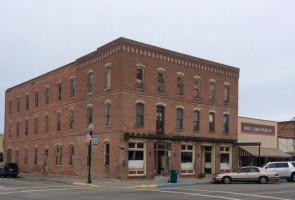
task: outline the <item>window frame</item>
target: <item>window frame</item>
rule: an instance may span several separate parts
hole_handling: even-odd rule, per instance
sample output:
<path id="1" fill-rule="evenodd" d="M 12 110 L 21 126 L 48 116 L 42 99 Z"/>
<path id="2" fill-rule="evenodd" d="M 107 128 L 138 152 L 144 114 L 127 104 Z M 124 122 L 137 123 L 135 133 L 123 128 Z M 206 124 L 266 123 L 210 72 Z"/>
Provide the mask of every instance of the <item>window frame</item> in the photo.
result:
<path id="1" fill-rule="evenodd" d="M 140 66 L 138 65 L 136 69 L 137 69 L 136 72 L 136 89 L 143 90 L 145 89 L 144 78 L 145 80 L 144 68 L 145 68 L 144 66 Z M 141 77 L 139 73 L 139 72 L 141 71 Z"/>
<path id="2" fill-rule="evenodd" d="M 20 97 L 17 97 L 17 112 L 20 112 Z"/>
<path id="3" fill-rule="evenodd" d="M 57 114 L 57 132 L 60 132 L 61 130 L 61 114 L 59 111 Z"/>
<path id="4" fill-rule="evenodd" d="M 200 111 L 198 110 L 194 110 L 193 115 L 193 130 L 195 131 L 199 131 L 200 129 Z M 196 116 L 197 114 L 197 121 L 196 119 L 195 115 Z"/>
<path id="5" fill-rule="evenodd" d="M 183 129 L 183 113 L 184 109 L 182 108 L 177 108 L 176 111 L 176 129 L 181 130 Z"/>
<path id="6" fill-rule="evenodd" d="M 29 110 L 29 94 L 26 94 L 26 110 Z"/>
<path id="7" fill-rule="evenodd" d="M 110 144 L 109 142 L 105 142 L 104 145 L 104 167 L 108 168 L 110 164 Z"/>
<path id="8" fill-rule="evenodd" d="M 105 126 L 111 126 L 111 104 L 112 103 L 108 102 L 104 105 L 106 106 L 105 109 Z"/>
<path id="9" fill-rule="evenodd" d="M 20 133 L 19 135 L 20 131 L 19 133 L 20 129 L 20 123 L 21 122 L 17 121 L 16 128 L 16 136 L 19 137 Z"/>
<path id="10" fill-rule="evenodd" d="M 108 63 L 105 67 L 105 88 L 106 90 L 111 88 L 111 65 L 109 64 Z"/>
<path id="11" fill-rule="evenodd" d="M 195 99 L 199 99 L 200 97 L 200 89 L 201 79 L 199 78 L 194 78 L 194 97 Z M 195 84 L 197 80 L 198 83 L 196 87 L 196 84 Z"/>
<path id="12" fill-rule="evenodd" d="M 57 101 L 61 101 L 62 97 L 62 85 L 63 84 L 59 83 L 57 85 Z"/>
<path id="13" fill-rule="evenodd" d="M 48 105 L 50 101 L 50 88 L 48 87 L 46 87 L 45 92 L 45 104 Z"/>
<path id="14" fill-rule="evenodd" d="M 39 107 L 39 91 L 35 91 L 35 107 Z"/>
<path id="15" fill-rule="evenodd" d="M 36 147 L 34 147 L 34 165 L 37 165 L 38 163 L 38 148 Z"/>
<path id="16" fill-rule="evenodd" d="M 224 114 L 223 117 L 223 130 L 225 134 L 229 134 L 229 114 Z"/>
<path id="17" fill-rule="evenodd" d="M 136 127 L 143 127 L 144 125 L 144 103 L 140 102 L 139 102 L 137 103 L 136 104 Z M 142 110 L 139 110 L 140 109 Z"/>
<path id="18" fill-rule="evenodd" d="M 39 128 L 39 122 L 38 117 L 35 117 L 34 124 L 34 133 L 37 134 L 38 134 Z"/>
<path id="19" fill-rule="evenodd" d="M 93 93 L 93 72 L 89 72 L 88 75 L 88 93 Z"/>
<path id="20" fill-rule="evenodd" d="M 72 130 L 74 129 L 74 110 L 70 110 L 70 124 L 69 129 Z"/>
<path id="21" fill-rule="evenodd" d="M 214 101 L 216 98 L 216 82 L 212 80 L 211 80 L 209 84 L 209 93 L 210 97 L 209 95 L 211 101 Z"/>
<path id="22" fill-rule="evenodd" d="M 183 96 L 184 94 L 184 76 L 182 74 L 178 74 L 177 77 L 177 82 L 176 80 L 177 86 L 177 95 L 179 96 Z"/>
<path id="23" fill-rule="evenodd" d="M 49 133 L 49 115 L 45 115 L 45 133 Z"/>
<path id="24" fill-rule="evenodd" d="M 60 145 L 56 145 L 55 148 L 55 166 L 61 166 L 62 164 L 62 146 Z"/>
<path id="25" fill-rule="evenodd" d="M 9 100 L 9 114 L 12 114 L 12 100 Z"/>
<path id="26" fill-rule="evenodd" d="M 29 121 L 27 118 L 25 121 L 25 136 L 28 136 L 29 132 Z"/>
<path id="27" fill-rule="evenodd" d="M 87 107 L 87 117 L 88 125 L 93 122 L 93 107 Z"/>
<path id="28" fill-rule="evenodd" d="M 165 93 L 165 72 L 161 70 L 159 70 L 157 76 L 158 74 L 158 92 L 161 93 Z M 159 77 L 162 76 L 162 79 Z"/>
<path id="29" fill-rule="evenodd" d="M 75 145 L 71 144 L 69 146 L 69 165 L 72 166 L 74 165 L 74 146 Z"/>
<path id="30" fill-rule="evenodd" d="M 229 103 L 230 91 L 230 86 L 229 85 L 225 85 L 224 88 L 224 101 L 225 103 Z"/>
<path id="31" fill-rule="evenodd" d="M 215 113 L 214 112 L 210 112 L 209 115 L 209 130 L 210 133 L 214 133 L 215 131 Z M 211 122 L 210 119 L 211 120 L 210 117 L 211 116 L 212 116 L 212 120 Z"/>
<path id="32" fill-rule="evenodd" d="M 75 96 L 75 78 L 71 78 L 70 81 L 70 98 L 74 98 Z"/>

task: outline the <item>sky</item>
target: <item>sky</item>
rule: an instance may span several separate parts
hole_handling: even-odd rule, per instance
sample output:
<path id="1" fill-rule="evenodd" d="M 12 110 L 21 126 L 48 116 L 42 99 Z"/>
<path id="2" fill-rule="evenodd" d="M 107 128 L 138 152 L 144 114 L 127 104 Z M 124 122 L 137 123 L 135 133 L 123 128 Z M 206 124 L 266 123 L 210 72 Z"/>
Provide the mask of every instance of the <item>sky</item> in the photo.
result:
<path id="1" fill-rule="evenodd" d="M 194 0 L 85 0 L 36 0 L 16 1 L 0 0 L 0 133 L 4 131 L 5 91 L 9 88 L 74 61 L 78 58 L 119 37 L 123 37 L 197 57 L 240 68 L 239 89 L 239 116 L 276 121 L 290 121 L 295 115 L 295 0 L 208 0 L 204 1 Z"/>

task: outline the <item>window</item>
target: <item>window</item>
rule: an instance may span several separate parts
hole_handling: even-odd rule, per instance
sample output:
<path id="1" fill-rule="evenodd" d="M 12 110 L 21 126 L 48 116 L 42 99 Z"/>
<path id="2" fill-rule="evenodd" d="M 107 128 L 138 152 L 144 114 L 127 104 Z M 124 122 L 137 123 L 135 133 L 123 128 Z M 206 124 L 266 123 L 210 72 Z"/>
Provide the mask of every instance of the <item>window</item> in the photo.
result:
<path id="1" fill-rule="evenodd" d="M 9 129 L 8 136 L 11 137 L 12 127 L 11 123 L 9 123 Z"/>
<path id="2" fill-rule="evenodd" d="M 35 91 L 35 107 L 38 107 L 39 105 L 39 92 L 37 91 Z"/>
<path id="3" fill-rule="evenodd" d="M 11 149 L 7 149 L 7 163 L 11 163 L 12 159 L 11 161 L 12 155 L 12 150 Z"/>
<path id="4" fill-rule="evenodd" d="M 91 123 L 92 123 L 92 114 L 93 110 L 92 112 L 92 107 L 88 107 L 87 109 L 87 113 L 88 125 Z"/>
<path id="5" fill-rule="evenodd" d="M 238 171 L 241 173 L 249 173 L 250 172 L 250 168 L 242 168 Z"/>
<path id="6" fill-rule="evenodd" d="M 75 80 L 73 77 L 70 81 L 70 96 L 72 99 L 75 95 Z"/>
<path id="7" fill-rule="evenodd" d="M 210 83 L 210 100 L 215 100 L 215 83 L 216 82 L 212 81 Z"/>
<path id="8" fill-rule="evenodd" d="M 182 75 L 178 75 L 177 78 L 177 95 L 183 95 L 183 76 Z"/>
<path id="9" fill-rule="evenodd" d="M 57 101 L 61 101 L 61 97 L 62 87 L 61 83 L 58 83 L 57 86 Z"/>
<path id="10" fill-rule="evenodd" d="M 181 170 L 192 170 L 194 169 L 193 165 L 194 151 L 193 145 L 181 145 Z"/>
<path id="11" fill-rule="evenodd" d="M 109 143 L 105 143 L 104 146 L 104 165 L 105 167 L 109 167 L 110 159 L 110 144 Z"/>
<path id="12" fill-rule="evenodd" d="M 183 109 L 181 108 L 177 108 L 177 117 L 176 121 L 177 129 L 183 129 Z"/>
<path id="13" fill-rule="evenodd" d="M 106 112 L 105 117 L 105 126 L 110 126 L 111 124 L 111 105 L 112 104 L 108 103 L 106 105 L 106 110 L 105 114 Z"/>
<path id="14" fill-rule="evenodd" d="M 28 130 L 29 132 L 28 127 L 28 120 L 26 118 L 25 123 L 25 135 L 28 135 Z"/>
<path id="15" fill-rule="evenodd" d="M 38 119 L 39 118 L 35 117 L 35 127 L 34 125 L 35 129 L 34 127 L 34 133 L 37 134 L 38 134 L 38 128 L 39 130 L 38 126 L 39 127 L 38 123 Z"/>
<path id="16" fill-rule="evenodd" d="M 229 170 L 231 168 L 230 157 L 230 147 L 225 146 L 221 146 L 220 149 L 220 169 L 223 170 Z"/>
<path id="17" fill-rule="evenodd" d="M 17 112 L 20 112 L 20 97 L 18 97 L 17 100 Z"/>
<path id="18" fill-rule="evenodd" d="M 158 72 L 158 92 L 163 93 L 164 93 L 164 72 Z"/>
<path id="19" fill-rule="evenodd" d="M 214 132 L 215 130 L 215 114 L 213 113 L 209 113 L 209 132 Z"/>
<path id="20" fill-rule="evenodd" d="M 49 98 L 50 94 L 49 87 L 47 87 L 45 91 L 45 104 L 49 104 Z"/>
<path id="21" fill-rule="evenodd" d="M 194 98 L 199 98 L 200 96 L 200 79 L 199 78 L 195 78 L 194 81 Z"/>
<path id="22" fill-rule="evenodd" d="M 137 68 L 137 77 L 136 88 L 139 89 L 144 89 L 144 69 L 142 68 Z"/>
<path id="23" fill-rule="evenodd" d="M 38 158 L 37 160 L 38 156 L 38 150 L 36 146 L 34 149 L 34 165 L 37 165 L 37 162 Z"/>
<path id="24" fill-rule="evenodd" d="M 62 146 L 58 145 L 56 147 L 55 165 L 62 165 Z"/>
<path id="25" fill-rule="evenodd" d="M 128 168 L 131 169 L 143 169 L 144 167 L 144 143 L 140 142 L 131 142 L 129 143 L 128 160 Z"/>
<path id="26" fill-rule="evenodd" d="M 227 114 L 224 115 L 224 121 L 223 119 L 224 123 L 224 133 L 229 133 L 229 115 Z"/>
<path id="27" fill-rule="evenodd" d="M 136 126 L 143 126 L 144 124 L 144 104 L 142 103 L 137 103 L 136 106 Z"/>
<path id="28" fill-rule="evenodd" d="M 24 151 L 24 164 L 27 165 L 28 161 L 28 148 L 25 148 Z"/>
<path id="29" fill-rule="evenodd" d="M 16 131 L 17 138 L 19 136 L 19 132 L 20 126 L 19 121 L 17 121 L 17 129 L 16 127 L 17 133 Z"/>
<path id="30" fill-rule="evenodd" d="M 26 110 L 30 109 L 29 108 L 29 95 L 27 93 L 26 98 Z"/>
<path id="31" fill-rule="evenodd" d="M 276 163 L 276 167 L 279 168 L 289 168 L 289 167 L 288 163 Z"/>
<path id="32" fill-rule="evenodd" d="M 72 143 L 69 147 L 69 165 L 73 165 L 74 159 L 74 146 Z"/>
<path id="33" fill-rule="evenodd" d="M 227 102 L 225 103 L 229 102 L 229 86 L 227 85 L 225 85 L 224 90 L 224 102 Z"/>
<path id="34" fill-rule="evenodd" d="M 199 130 L 199 126 L 200 116 L 199 118 L 200 113 L 197 109 L 195 112 L 194 110 L 194 122 L 193 127 L 194 125 L 193 129 L 196 131 Z"/>
<path id="35" fill-rule="evenodd" d="M 249 169 L 250 171 L 250 173 L 255 173 L 260 172 L 258 168 L 254 167 L 253 167 Z"/>
<path id="36" fill-rule="evenodd" d="M 111 87 L 111 69 L 109 64 L 107 67 L 106 65 L 105 72 L 105 89 L 110 89 Z"/>
<path id="37" fill-rule="evenodd" d="M 12 114 L 12 100 L 9 100 L 9 114 Z"/>
<path id="38" fill-rule="evenodd" d="M 59 113 L 57 113 L 57 131 L 61 131 L 61 114 Z"/>
<path id="39" fill-rule="evenodd" d="M 17 148 L 16 152 L 16 156 L 15 161 L 18 166 L 19 164 L 19 150 Z"/>
<path id="40" fill-rule="evenodd" d="M 45 117 L 45 133 L 48 133 L 49 131 L 49 117 L 47 114 Z"/>
<path id="41" fill-rule="evenodd" d="M 92 93 L 93 91 L 93 73 L 89 73 L 88 76 L 88 93 Z"/>
<path id="42" fill-rule="evenodd" d="M 72 109 L 70 112 L 70 129 L 74 129 L 74 112 Z"/>

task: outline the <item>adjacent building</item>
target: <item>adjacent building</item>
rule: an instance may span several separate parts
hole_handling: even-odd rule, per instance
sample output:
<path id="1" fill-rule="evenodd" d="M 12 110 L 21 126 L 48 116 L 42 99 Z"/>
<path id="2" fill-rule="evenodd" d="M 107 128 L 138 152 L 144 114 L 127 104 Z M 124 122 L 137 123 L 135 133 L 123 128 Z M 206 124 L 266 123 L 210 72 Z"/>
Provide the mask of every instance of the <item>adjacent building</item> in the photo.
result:
<path id="1" fill-rule="evenodd" d="M 0 134 L 0 162 L 3 162 L 3 158 L 4 146 L 4 135 L 2 134 Z"/>
<path id="2" fill-rule="evenodd" d="M 170 169 L 177 169 L 181 177 L 196 177 L 203 173 L 214 174 L 220 172 L 230 171 L 237 167 L 238 148 L 236 144 L 237 140 L 238 89 L 239 69 L 229 66 L 187 55 L 123 38 L 119 38 L 78 59 L 64 66 L 16 86 L 8 89 L 5 94 L 5 161 L 18 162 L 21 172 L 79 175 L 83 176 L 88 174 L 88 143 L 85 139 L 85 130 L 91 122 L 94 126 L 91 169 L 93 176 L 121 179 L 144 178 L 152 178 L 158 175 L 168 175 Z"/>
<path id="3" fill-rule="evenodd" d="M 277 122 L 273 121 L 241 117 L 238 117 L 238 134 L 239 156 L 239 166 L 247 166 L 251 165 L 256 166 L 260 166 L 270 161 L 289 160 L 290 156 L 278 148 L 278 132 L 277 134 L 278 127 Z"/>
<path id="4" fill-rule="evenodd" d="M 295 118 L 294 118 L 290 121 L 278 122 L 278 145 L 279 149 L 287 153 L 291 156 L 292 156 L 292 160 L 295 160 Z"/>

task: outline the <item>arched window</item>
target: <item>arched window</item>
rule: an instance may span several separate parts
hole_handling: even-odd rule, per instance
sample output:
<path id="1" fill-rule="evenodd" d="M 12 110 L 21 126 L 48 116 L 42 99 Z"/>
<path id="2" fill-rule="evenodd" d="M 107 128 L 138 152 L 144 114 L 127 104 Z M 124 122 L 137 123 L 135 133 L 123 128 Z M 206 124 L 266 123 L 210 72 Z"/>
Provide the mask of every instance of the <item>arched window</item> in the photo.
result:
<path id="1" fill-rule="evenodd" d="M 183 83 L 184 77 L 181 75 L 177 75 L 177 95 L 183 95 Z"/>
<path id="2" fill-rule="evenodd" d="M 48 133 L 49 131 L 49 117 L 47 114 L 45 117 L 45 133 Z"/>
<path id="3" fill-rule="evenodd" d="M 88 125 L 93 122 L 93 120 L 92 115 L 93 117 L 92 112 L 93 112 L 92 107 L 87 107 L 87 113 Z"/>
<path id="4" fill-rule="evenodd" d="M 19 121 L 17 121 L 17 125 L 16 130 L 17 130 L 16 135 L 18 138 L 19 134 L 20 125 Z"/>
<path id="5" fill-rule="evenodd" d="M 26 110 L 30 109 L 29 108 L 29 95 L 27 93 L 26 98 Z"/>
<path id="6" fill-rule="evenodd" d="M 12 126 L 10 122 L 9 125 L 8 136 L 11 137 L 12 133 L 11 135 L 12 131 Z"/>
<path id="7" fill-rule="evenodd" d="M 7 149 L 7 163 L 11 163 L 12 159 L 12 149 Z"/>
<path id="8" fill-rule="evenodd" d="M 34 133 L 37 134 L 38 134 L 39 125 L 38 120 L 37 116 L 36 118 L 35 116 L 35 124 Z"/>
<path id="9" fill-rule="evenodd" d="M 143 67 L 139 67 L 137 68 L 137 72 L 136 87 L 138 89 L 144 89 L 144 69 Z"/>
<path id="10" fill-rule="evenodd" d="M 183 109 L 181 108 L 177 108 L 177 116 L 176 121 L 177 129 L 183 129 Z"/>
<path id="11" fill-rule="evenodd" d="M 61 145 L 57 145 L 56 148 L 55 163 L 55 165 L 62 165 L 62 146 Z"/>
<path id="12" fill-rule="evenodd" d="M 111 124 L 111 103 L 106 103 L 105 118 L 105 126 L 110 126 Z"/>
<path id="13" fill-rule="evenodd" d="M 107 141 L 105 144 L 104 142 L 104 165 L 105 167 L 109 167 L 110 161 L 110 145 Z"/>
<path id="14" fill-rule="evenodd" d="M 158 92 L 163 93 L 164 93 L 164 72 L 163 71 L 159 71 L 158 74 Z"/>
<path id="15" fill-rule="evenodd" d="M 57 101 L 61 101 L 62 90 L 62 86 L 61 83 L 58 83 L 57 86 Z"/>
<path id="16" fill-rule="evenodd" d="M 38 159 L 38 150 L 36 146 L 34 149 L 34 165 L 37 165 Z"/>
<path id="17" fill-rule="evenodd" d="M 49 87 L 46 87 L 45 94 L 45 104 L 49 104 L 49 98 L 50 94 Z"/>
<path id="18" fill-rule="evenodd" d="M 70 144 L 69 149 L 69 165 L 73 165 L 74 161 L 74 145 L 72 144 Z"/>
<path id="19" fill-rule="evenodd" d="M 229 133 L 229 115 L 227 114 L 224 115 L 224 121 L 223 119 L 224 123 L 224 133 L 227 134 Z"/>
<path id="20" fill-rule="evenodd" d="M 28 148 L 25 148 L 24 151 L 24 164 L 27 165 L 28 161 Z"/>
<path id="21" fill-rule="evenodd" d="M 108 64 L 105 68 L 105 89 L 110 89 L 111 87 L 111 66 L 109 65 Z"/>
<path id="22" fill-rule="evenodd" d="M 9 114 L 12 114 L 12 100 L 9 100 Z"/>
<path id="23" fill-rule="evenodd" d="M 20 112 L 20 97 L 18 97 L 17 100 L 17 112 Z"/>
<path id="24" fill-rule="evenodd" d="M 73 129 L 74 129 L 74 112 L 72 109 L 70 112 L 70 127 L 68 128 Z"/>
<path id="25" fill-rule="evenodd" d="M 212 111 L 210 114 L 209 112 L 209 132 L 214 132 L 215 130 L 215 115 Z"/>
<path id="26" fill-rule="evenodd" d="M 61 131 L 61 113 L 57 113 L 57 131 Z"/>
<path id="27" fill-rule="evenodd" d="M 142 103 L 137 103 L 136 106 L 136 126 L 143 126 L 144 124 L 144 104 Z"/>
<path id="28" fill-rule="evenodd" d="M 92 93 L 93 91 L 93 73 L 89 73 L 88 76 L 88 93 Z"/>
<path id="29" fill-rule="evenodd" d="M 194 81 L 194 98 L 200 98 L 200 79 L 199 78 L 195 78 Z"/>
<path id="30" fill-rule="evenodd" d="M 200 112 L 197 110 L 195 110 L 194 113 L 194 121 L 193 128 L 195 131 L 199 130 L 200 116 Z"/>
<path id="31" fill-rule="evenodd" d="M 227 102 L 225 103 L 229 102 L 229 86 L 227 85 L 225 85 L 224 90 L 224 102 Z"/>
<path id="32" fill-rule="evenodd" d="M 215 100 L 215 83 L 216 82 L 212 81 L 210 83 L 210 100 Z"/>
<path id="33" fill-rule="evenodd" d="M 29 127 L 28 123 L 28 119 L 26 119 L 25 122 L 25 135 L 28 135 L 29 130 L 28 129 L 28 125 Z"/>
<path id="34" fill-rule="evenodd" d="M 35 107 L 38 107 L 39 105 L 39 92 L 37 91 L 35 91 Z"/>
<path id="35" fill-rule="evenodd" d="M 75 95 L 75 80 L 73 77 L 70 81 L 70 96 L 72 99 Z"/>

